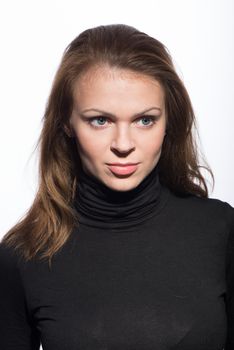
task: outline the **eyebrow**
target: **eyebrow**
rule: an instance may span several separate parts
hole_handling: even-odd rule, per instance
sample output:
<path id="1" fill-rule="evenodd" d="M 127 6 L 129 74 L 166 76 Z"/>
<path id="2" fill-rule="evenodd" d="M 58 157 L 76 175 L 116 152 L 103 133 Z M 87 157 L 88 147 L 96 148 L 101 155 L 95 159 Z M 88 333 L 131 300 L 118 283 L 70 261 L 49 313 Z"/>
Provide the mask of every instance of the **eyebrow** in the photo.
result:
<path id="1" fill-rule="evenodd" d="M 89 108 L 91 109 L 86 109 L 81 112 L 82 113 L 90 111 L 94 111 L 105 114 L 106 115 L 111 117 L 115 117 L 116 116 L 112 114 L 108 112 L 107 112 L 94 108 Z M 133 115 L 133 117 L 137 117 L 145 113 L 154 109 L 159 110 L 161 113 L 161 109 L 158 107 L 152 107 L 150 108 L 149 108 Z"/>

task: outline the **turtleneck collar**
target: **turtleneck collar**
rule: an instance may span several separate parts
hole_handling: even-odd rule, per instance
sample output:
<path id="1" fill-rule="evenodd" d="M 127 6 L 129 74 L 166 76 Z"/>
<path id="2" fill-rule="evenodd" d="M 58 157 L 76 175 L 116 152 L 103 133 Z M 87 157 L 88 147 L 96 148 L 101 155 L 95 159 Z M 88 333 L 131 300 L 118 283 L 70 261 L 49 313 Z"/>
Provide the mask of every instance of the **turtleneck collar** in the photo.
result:
<path id="1" fill-rule="evenodd" d="M 78 211 L 79 216 L 78 221 L 86 225 L 99 228 L 120 229 L 124 228 L 128 229 L 135 226 L 144 221 L 157 214 L 164 205 L 168 192 L 167 188 L 161 185 L 159 178 L 159 173 L 158 162 L 153 170 L 146 176 L 138 186 L 133 189 L 125 191 L 119 191 L 111 189 L 94 176 L 86 174 L 82 169 L 79 177 L 74 204 L 75 209 Z"/>

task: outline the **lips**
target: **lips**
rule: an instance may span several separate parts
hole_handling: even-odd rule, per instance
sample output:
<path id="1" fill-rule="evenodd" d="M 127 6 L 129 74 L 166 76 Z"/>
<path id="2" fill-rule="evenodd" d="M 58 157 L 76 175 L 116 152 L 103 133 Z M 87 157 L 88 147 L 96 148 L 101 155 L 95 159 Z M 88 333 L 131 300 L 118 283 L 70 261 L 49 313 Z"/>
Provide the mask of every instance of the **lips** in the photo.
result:
<path id="1" fill-rule="evenodd" d="M 131 174 L 137 170 L 138 164 L 135 163 L 135 164 L 132 163 L 124 164 L 113 163 L 108 165 L 109 169 L 115 174 L 120 175 L 127 175 Z"/>
<path id="2" fill-rule="evenodd" d="M 116 166 L 125 166 L 136 165 L 139 163 L 108 163 L 108 165 L 110 165 L 113 166 L 111 165 Z"/>

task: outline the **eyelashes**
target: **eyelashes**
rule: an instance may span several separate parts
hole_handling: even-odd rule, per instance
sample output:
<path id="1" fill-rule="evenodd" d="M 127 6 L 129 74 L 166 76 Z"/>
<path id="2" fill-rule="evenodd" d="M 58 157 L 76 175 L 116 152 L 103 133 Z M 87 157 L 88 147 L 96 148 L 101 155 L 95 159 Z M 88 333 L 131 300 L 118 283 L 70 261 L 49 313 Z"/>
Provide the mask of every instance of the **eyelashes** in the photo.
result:
<path id="1" fill-rule="evenodd" d="M 87 118 L 89 119 L 87 121 L 90 126 L 97 129 L 102 129 L 103 127 L 105 128 L 107 124 L 106 121 L 110 121 L 109 120 L 107 117 L 103 116 L 98 116 L 96 117 Z M 145 115 L 137 119 L 137 123 L 139 121 L 145 120 L 150 121 L 150 124 L 142 124 L 142 127 L 145 128 L 149 128 L 153 126 L 159 118 L 158 116 L 149 115 Z M 94 121 L 100 122 L 100 120 L 102 124 L 94 124 Z"/>

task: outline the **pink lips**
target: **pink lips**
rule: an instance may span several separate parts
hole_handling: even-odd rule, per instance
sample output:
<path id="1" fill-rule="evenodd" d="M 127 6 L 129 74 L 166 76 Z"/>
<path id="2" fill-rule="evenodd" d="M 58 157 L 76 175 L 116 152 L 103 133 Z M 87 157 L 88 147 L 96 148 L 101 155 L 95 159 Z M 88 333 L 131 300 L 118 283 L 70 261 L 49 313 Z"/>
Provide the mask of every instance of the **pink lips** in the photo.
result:
<path id="1" fill-rule="evenodd" d="M 137 164 L 134 164 L 130 165 L 110 165 L 108 166 L 110 170 L 114 173 L 118 175 L 128 175 L 136 171 L 138 165 Z"/>

